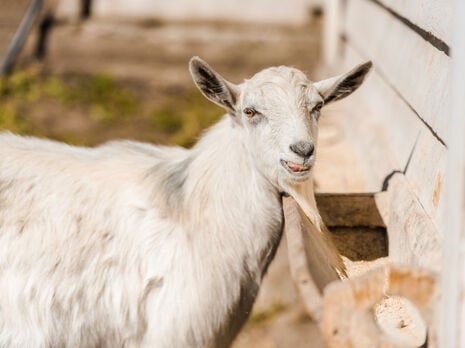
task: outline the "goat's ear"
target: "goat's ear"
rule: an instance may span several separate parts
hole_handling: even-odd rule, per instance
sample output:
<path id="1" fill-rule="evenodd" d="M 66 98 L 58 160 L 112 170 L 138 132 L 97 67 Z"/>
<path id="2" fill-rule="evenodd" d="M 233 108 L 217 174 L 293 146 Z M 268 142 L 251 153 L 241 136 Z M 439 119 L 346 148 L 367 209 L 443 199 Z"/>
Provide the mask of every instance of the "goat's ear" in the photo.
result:
<path id="1" fill-rule="evenodd" d="M 230 114 L 234 115 L 236 103 L 239 93 L 238 87 L 224 79 L 224 78 L 213 70 L 208 64 L 198 57 L 192 57 L 189 63 L 189 69 L 195 83 L 205 97 L 211 101 L 225 108 Z"/>
<path id="2" fill-rule="evenodd" d="M 353 92 L 361 85 L 372 66 L 372 62 L 369 61 L 356 67 L 347 73 L 314 83 L 314 85 L 324 100 L 325 104 L 344 98 Z"/>

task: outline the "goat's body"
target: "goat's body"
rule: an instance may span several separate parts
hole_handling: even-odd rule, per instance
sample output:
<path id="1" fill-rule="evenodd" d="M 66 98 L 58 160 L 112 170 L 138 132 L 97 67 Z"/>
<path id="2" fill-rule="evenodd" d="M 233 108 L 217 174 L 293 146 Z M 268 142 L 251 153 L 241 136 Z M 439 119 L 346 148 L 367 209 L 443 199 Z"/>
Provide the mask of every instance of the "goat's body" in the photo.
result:
<path id="1" fill-rule="evenodd" d="M 206 134 L 192 150 L 154 146 L 132 142 L 112 142 L 94 149 L 73 147 L 50 141 L 0 134 L 0 347 L 196 347 L 209 348 L 228 347 L 249 314 L 263 275 L 279 243 L 283 227 L 281 192 L 287 192 L 297 201 L 310 221 L 314 234 L 309 251 L 322 246 L 315 254 L 322 257 L 313 259 L 315 267 L 331 271 L 336 278 L 335 270 L 344 268 L 335 248 L 324 235 L 314 199 L 311 177 L 314 162 L 319 112 L 323 104 L 346 97 L 361 84 L 371 65 L 367 63 L 345 74 L 313 84 L 300 70 L 284 67 L 266 69 L 240 85 L 228 82 L 197 57 L 190 60 L 190 70 L 195 83 L 208 99 L 225 108 L 229 114 Z"/>
<path id="2" fill-rule="evenodd" d="M 95 148 L 79 148 L 33 138 L 24 138 L 6 134 L 0 135 L 0 347 L 50 346 L 87 347 L 147 346 L 154 347 L 227 347 L 246 319 L 256 296 L 262 276 L 279 242 L 282 230 L 282 208 L 278 190 L 257 170 L 243 140 L 246 134 L 225 117 L 191 150 L 158 147 L 132 142 L 114 142 Z"/>

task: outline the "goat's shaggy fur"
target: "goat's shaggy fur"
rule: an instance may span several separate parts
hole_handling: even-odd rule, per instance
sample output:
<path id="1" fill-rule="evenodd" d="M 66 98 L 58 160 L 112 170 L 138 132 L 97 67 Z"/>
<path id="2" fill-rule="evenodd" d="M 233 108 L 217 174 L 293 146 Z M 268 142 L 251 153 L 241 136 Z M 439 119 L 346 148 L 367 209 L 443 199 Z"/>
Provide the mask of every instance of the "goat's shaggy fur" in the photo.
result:
<path id="1" fill-rule="evenodd" d="M 225 81 L 200 59 L 192 59 L 191 71 L 197 84 L 208 98 L 224 106 L 229 114 L 209 130 L 191 150 L 124 141 L 112 142 L 93 148 L 79 148 L 51 141 L 17 136 L 7 133 L 0 135 L 0 347 L 225 347 L 229 345 L 248 316 L 264 273 L 274 254 L 282 234 L 283 218 L 281 194 L 309 181 L 311 174 L 291 173 L 279 159 L 312 166 L 314 155 L 304 161 L 289 150 L 289 144 L 299 139 L 315 143 L 317 115 L 312 113 L 312 108 L 325 100 L 325 93 L 335 95 L 341 82 L 350 80 L 350 73 L 322 88 L 312 84 L 297 70 L 283 67 L 266 70 L 238 86 Z M 251 118 L 242 114 L 243 107 L 253 107 L 257 114 Z"/>

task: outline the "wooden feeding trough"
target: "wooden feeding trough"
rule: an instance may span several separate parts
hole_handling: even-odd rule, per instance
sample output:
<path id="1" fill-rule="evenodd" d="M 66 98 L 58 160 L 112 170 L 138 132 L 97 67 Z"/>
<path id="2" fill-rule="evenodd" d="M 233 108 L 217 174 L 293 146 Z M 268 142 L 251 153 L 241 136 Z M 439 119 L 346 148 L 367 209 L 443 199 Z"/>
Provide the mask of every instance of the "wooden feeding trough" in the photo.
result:
<path id="1" fill-rule="evenodd" d="M 388 244 L 385 224 L 377 206 L 375 193 L 357 193 L 353 194 L 317 194 L 316 199 L 319 210 L 325 224 L 332 233 L 332 238 L 341 254 L 354 262 L 363 260 L 371 261 L 388 255 Z"/>
<path id="2" fill-rule="evenodd" d="M 461 312 L 464 301 L 457 295 L 463 287 L 459 270 L 462 261 L 459 244 L 463 242 L 463 200 L 464 163 L 463 148 L 464 114 L 463 97 L 465 69 L 451 59 L 453 10 L 451 1 L 441 1 L 417 3 L 393 0 L 330 0 L 326 2 L 325 47 L 326 68 L 334 74 L 366 60 L 373 61 L 374 69 L 361 90 L 342 104 L 341 113 L 345 114 L 341 121 L 344 135 L 355 148 L 366 184 L 363 191 L 372 193 L 318 196 L 319 207 L 343 254 L 366 259 L 365 248 L 369 243 L 379 252 L 376 257 L 386 255 L 387 265 L 347 281 L 330 283 L 324 290 L 324 295 L 318 299 L 321 313 L 318 317 L 328 347 L 405 347 L 434 346 L 449 347 L 463 345 Z M 386 296 L 409 299 L 401 305 L 416 328 L 416 339 L 409 341 L 386 328 L 377 314 L 376 304 Z M 465 16 L 465 7 L 457 1 L 456 34 Z M 457 57 L 465 58 L 464 40 L 456 42 Z M 446 172 L 455 182 L 444 180 Z M 393 313 L 399 309 L 388 302 L 386 308 L 393 306 Z M 447 173 L 446 156 L 451 158 Z M 441 280 L 443 292 L 438 297 Z"/>

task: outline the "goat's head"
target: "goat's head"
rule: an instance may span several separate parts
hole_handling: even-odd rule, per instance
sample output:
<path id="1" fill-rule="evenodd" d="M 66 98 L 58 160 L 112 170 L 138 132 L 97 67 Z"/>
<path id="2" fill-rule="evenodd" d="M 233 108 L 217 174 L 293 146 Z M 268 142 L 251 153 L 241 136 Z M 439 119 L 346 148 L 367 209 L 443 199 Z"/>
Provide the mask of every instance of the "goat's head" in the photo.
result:
<path id="1" fill-rule="evenodd" d="M 364 63 L 345 74 L 314 83 L 309 80 L 304 73 L 296 69 L 282 66 L 265 69 L 239 85 L 227 81 L 217 73 L 206 63 L 196 56 L 190 60 L 190 71 L 194 81 L 206 98 L 226 109 L 236 124 L 244 128 L 250 141 L 250 150 L 254 152 L 256 162 L 263 173 L 282 190 L 282 186 L 303 181 L 309 178 L 314 163 L 318 129 L 318 120 L 321 108 L 329 103 L 346 97 L 360 86 L 371 67 L 371 62 Z"/>

